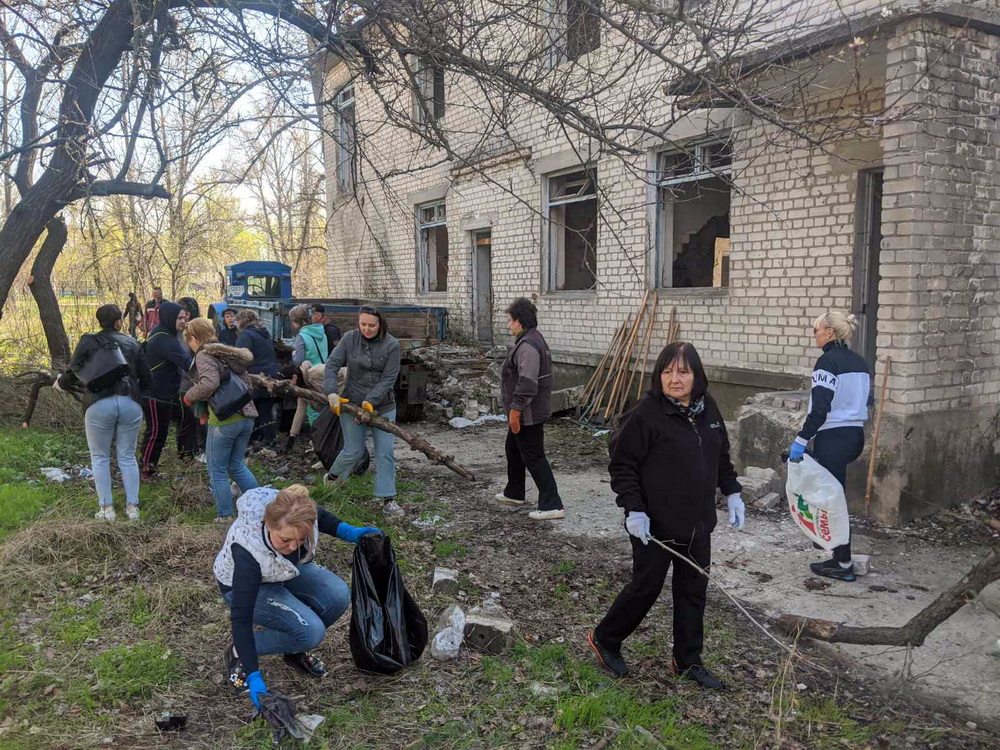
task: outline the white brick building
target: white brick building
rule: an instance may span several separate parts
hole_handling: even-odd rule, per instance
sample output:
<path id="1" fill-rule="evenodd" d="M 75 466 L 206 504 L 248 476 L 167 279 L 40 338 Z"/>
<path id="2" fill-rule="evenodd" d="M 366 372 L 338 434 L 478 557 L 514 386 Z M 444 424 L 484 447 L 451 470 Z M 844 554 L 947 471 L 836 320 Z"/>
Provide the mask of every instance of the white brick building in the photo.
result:
<path id="1" fill-rule="evenodd" d="M 325 96 L 338 96 L 326 128 L 344 137 L 327 141 L 329 280 L 334 296 L 359 296 L 448 306 L 452 330 L 485 340 L 506 341 L 504 308 L 515 296 L 533 297 L 557 363 L 594 366 L 627 313 L 634 312 L 647 288 L 660 298 L 652 350 L 664 344 L 668 313 L 675 306 L 682 337 L 698 346 L 716 390 L 730 406 L 755 390 L 801 388 L 816 358 L 810 326 L 828 308 L 867 313 L 856 348 L 876 364 L 878 385 L 887 356 L 892 360 L 873 508 L 884 520 L 897 521 L 952 504 L 993 481 L 996 463 L 994 419 L 1000 387 L 1000 341 L 995 333 L 1000 255 L 1000 18 L 996 1 L 887 12 L 877 2 L 854 2 L 848 19 L 816 3 L 795 23 L 801 43 L 782 45 L 783 74 L 797 75 L 821 58 L 823 68 L 802 87 L 814 135 L 824 113 L 853 120 L 841 139 L 825 134 L 820 148 L 741 109 L 697 108 L 673 123 L 666 139 L 641 142 L 641 155 L 605 157 L 596 142 L 555 129 L 544 113 L 526 106 L 503 139 L 476 139 L 477 110 L 461 83 L 430 68 L 419 75 L 431 117 L 454 135 L 451 158 L 387 123 L 378 98 L 341 63 L 328 67 Z M 663 90 L 664 70 L 649 65 L 628 84 L 644 91 Z M 598 65 L 615 41 L 602 36 L 599 49 L 589 52 Z M 697 105 L 701 93 L 682 87 L 671 92 Z M 648 98 L 641 116 L 656 120 Z M 675 99 L 660 98 L 665 116 Z"/>

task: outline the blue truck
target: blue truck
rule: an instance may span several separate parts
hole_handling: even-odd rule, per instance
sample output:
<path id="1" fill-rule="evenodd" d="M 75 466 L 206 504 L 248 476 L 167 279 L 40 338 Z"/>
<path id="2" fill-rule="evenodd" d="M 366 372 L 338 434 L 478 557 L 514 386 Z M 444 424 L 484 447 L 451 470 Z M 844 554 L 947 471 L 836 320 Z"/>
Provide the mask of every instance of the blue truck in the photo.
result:
<path id="1" fill-rule="evenodd" d="M 421 417 L 426 399 L 427 373 L 423 364 L 407 356 L 407 350 L 438 343 L 444 339 L 447 328 L 447 311 L 445 307 L 424 306 L 355 298 L 297 298 L 292 295 L 292 268 L 286 264 L 269 261 L 247 261 L 226 266 L 226 298 L 209 306 L 208 319 L 217 321 L 225 309 L 253 309 L 258 313 L 263 325 L 269 329 L 273 339 L 291 345 L 293 338 L 288 312 L 297 305 L 321 303 L 329 320 L 344 332 L 356 327 L 359 307 L 369 304 L 378 307 L 386 319 L 389 330 L 400 341 L 402 352 L 400 374 L 395 387 L 398 422 L 413 421 Z"/>

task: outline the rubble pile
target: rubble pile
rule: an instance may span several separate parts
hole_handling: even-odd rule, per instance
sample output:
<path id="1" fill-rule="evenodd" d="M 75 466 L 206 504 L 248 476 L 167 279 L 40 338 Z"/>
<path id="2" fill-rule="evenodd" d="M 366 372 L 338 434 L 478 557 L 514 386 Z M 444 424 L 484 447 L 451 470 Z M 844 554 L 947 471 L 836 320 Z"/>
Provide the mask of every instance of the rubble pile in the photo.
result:
<path id="1" fill-rule="evenodd" d="M 407 355 L 427 366 L 428 375 L 427 400 L 425 407 L 425 417 L 444 422 L 460 417 L 474 421 L 485 415 L 501 413 L 500 396 L 500 376 L 502 363 L 509 350 L 503 345 L 491 347 L 457 345 L 449 342 L 413 350 Z"/>

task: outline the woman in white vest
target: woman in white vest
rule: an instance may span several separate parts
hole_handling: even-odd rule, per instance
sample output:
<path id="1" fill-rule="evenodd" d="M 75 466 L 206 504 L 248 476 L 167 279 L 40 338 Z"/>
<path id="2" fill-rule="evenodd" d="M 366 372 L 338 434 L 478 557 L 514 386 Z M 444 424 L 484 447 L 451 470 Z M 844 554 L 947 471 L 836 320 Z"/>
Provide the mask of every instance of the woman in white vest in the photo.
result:
<path id="1" fill-rule="evenodd" d="M 224 598 L 231 609 L 232 641 L 227 645 L 224 660 L 226 678 L 237 691 L 248 690 L 255 707 L 260 708 L 259 696 L 268 691 L 258 666 L 258 656 L 283 653 L 286 664 L 312 677 L 323 677 L 327 670 L 319 658 L 309 652 L 321 643 L 327 629 L 347 610 L 351 592 L 343 580 L 314 561 L 321 532 L 355 544 L 362 535 L 381 532 L 375 527 L 353 527 L 310 500 L 306 486 L 292 485 L 280 491 L 267 487 L 248 490 L 237 501 L 238 517 L 229 529 L 224 545 L 215 559 L 214 572 Z M 254 633 L 254 624 L 264 628 Z"/>

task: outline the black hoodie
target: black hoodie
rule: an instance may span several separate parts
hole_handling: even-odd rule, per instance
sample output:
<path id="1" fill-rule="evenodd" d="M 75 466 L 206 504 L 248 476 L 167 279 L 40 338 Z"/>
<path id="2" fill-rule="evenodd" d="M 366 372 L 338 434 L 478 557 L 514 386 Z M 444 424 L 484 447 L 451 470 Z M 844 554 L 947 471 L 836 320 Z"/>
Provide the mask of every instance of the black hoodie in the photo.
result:
<path id="1" fill-rule="evenodd" d="M 176 320 L 181 309 L 180 305 L 170 302 L 163 302 L 160 307 L 160 322 L 151 332 L 144 345 L 152 376 L 152 384 L 142 392 L 143 397 L 171 403 L 177 402 L 182 370 L 186 371 L 190 367 L 191 361 L 177 339 Z"/>

